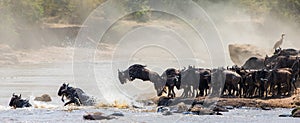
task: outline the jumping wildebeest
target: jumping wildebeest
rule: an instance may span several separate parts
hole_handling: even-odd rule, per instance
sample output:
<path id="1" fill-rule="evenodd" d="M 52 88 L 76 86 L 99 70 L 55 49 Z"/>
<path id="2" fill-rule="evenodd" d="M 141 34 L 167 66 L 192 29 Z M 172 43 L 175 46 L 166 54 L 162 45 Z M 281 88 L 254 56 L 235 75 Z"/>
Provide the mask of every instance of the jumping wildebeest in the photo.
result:
<path id="1" fill-rule="evenodd" d="M 21 99 L 21 93 L 19 96 L 14 94 L 13 94 L 11 99 L 9 103 L 9 106 L 16 108 L 31 107 L 32 106 L 29 102 L 29 100 L 27 100 Z"/>
<path id="2" fill-rule="evenodd" d="M 159 74 L 155 72 L 149 70 L 144 67 L 146 67 L 145 65 L 135 64 L 133 65 L 132 65 L 127 69 L 123 71 L 118 70 L 118 76 L 119 80 L 121 83 L 122 84 L 126 83 L 128 81 L 133 81 L 135 79 L 140 79 L 144 81 L 149 81 L 153 83 L 154 83 L 155 90 L 157 91 L 157 95 L 160 95 L 164 90 L 164 85 L 166 84 L 166 80 L 163 80 Z"/>
<path id="3" fill-rule="evenodd" d="M 64 84 L 59 88 L 58 92 L 58 96 L 62 96 L 61 100 L 62 100 L 63 103 L 64 101 L 64 95 L 68 100 L 69 98 L 69 102 L 65 103 L 64 106 L 68 105 L 72 103 L 76 104 L 78 106 L 82 105 L 87 106 L 91 106 L 95 104 L 96 103 L 96 99 L 93 97 L 88 96 L 82 89 L 78 88 L 70 87 L 69 84 L 62 83 Z"/>

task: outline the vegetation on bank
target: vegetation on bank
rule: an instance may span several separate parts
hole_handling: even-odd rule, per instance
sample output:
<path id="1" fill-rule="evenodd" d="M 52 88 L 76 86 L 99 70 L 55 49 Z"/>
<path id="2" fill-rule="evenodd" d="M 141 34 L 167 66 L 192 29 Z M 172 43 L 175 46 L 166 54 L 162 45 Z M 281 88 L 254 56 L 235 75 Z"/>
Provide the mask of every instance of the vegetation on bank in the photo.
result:
<path id="1" fill-rule="evenodd" d="M 0 34 L 1 40 L 5 40 L 6 42 L 10 40 L 18 40 L 20 33 L 20 29 L 37 28 L 43 27 L 45 23 L 73 24 L 78 25 L 82 24 L 91 11 L 107 0 L 0 0 L 0 19 Z M 233 0 L 192 0 L 205 9 L 209 9 L 212 5 L 216 4 L 220 5 L 218 9 L 222 9 L 222 7 L 226 7 L 230 6 L 239 8 L 239 10 L 247 13 L 254 18 L 261 18 L 267 16 L 271 16 L 276 18 L 285 19 L 294 22 L 299 26 L 300 24 L 300 0 Z M 135 13 L 125 19 L 135 20 L 141 22 L 145 22 L 151 19 L 151 13 L 147 10 L 151 7 L 149 7 L 149 0 L 120 0 L 119 5 L 120 8 L 115 8 L 127 11 L 136 8 L 142 9 L 143 10 Z M 165 0 L 167 5 L 169 2 L 169 0 Z M 171 3 L 168 7 L 172 7 Z M 136 4 L 140 2 L 143 4 Z"/>

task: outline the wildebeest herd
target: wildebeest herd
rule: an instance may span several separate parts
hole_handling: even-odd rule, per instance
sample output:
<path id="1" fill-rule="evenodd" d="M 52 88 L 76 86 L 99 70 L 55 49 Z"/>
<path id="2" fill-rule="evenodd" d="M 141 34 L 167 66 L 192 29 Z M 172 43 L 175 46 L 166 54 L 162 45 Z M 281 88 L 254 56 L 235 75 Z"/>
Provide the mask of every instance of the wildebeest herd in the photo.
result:
<path id="1" fill-rule="evenodd" d="M 144 81 L 149 81 L 153 83 L 158 96 L 161 96 L 165 92 L 169 98 L 174 98 L 176 95 L 174 89 L 175 86 L 178 90 L 183 89 L 182 97 L 194 97 L 205 96 L 216 92 L 220 92 L 222 96 L 242 97 L 247 98 L 258 97 L 260 98 L 290 96 L 295 91 L 297 91 L 296 83 L 300 74 L 300 65 L 299 51 L 294 49 L 279 49 L 281 48 L 275 50 L 274 54 L 270 57 L 266 56 L 263 60 L 263 58 L 252 57 L 247 60 L 243 66 L 239 66 L 235 65 L 230 67 L 214 69 L 202 68 L 197 68 L 193 66 L 189 66 L 180 70 L 174 68 L 170 68 L 166 70 L 160 75 L 156 72 L 147 69 L 145 65 L 137 64 L 132 65 L 127 69 L 123 71 L 118 70 L 118 77 L 122 85 L 128 81 L 132 81 L 136 79 L 140 79 Z M 65 97 L 70 100 L 64 104 L 65 106 L 72 103 L 79 106 L 83 105 L 87 106 L 94 105 L 96 100 L 95 98 L 87 95 L 82 89 L 71 87 L 67 84 L 63 83 L 58 91 L 58 96 L 60 96 L 63 103 Z M 21 95 L 17 95 L 13 94 L 9 104 L 9 106 L 16 108 L 30 107 L 31 105 L 28 100 L 21 99 Z M 215 79 L 220 78 L 222 79 Z"/>
<path id="2" fill-rule="evenodd" d="M 182 97 L 195 97 L 208 95 L 217 89 L 222 89 L 221 96 L 232 96 L 248 98 L 257 97 L 261 98 L 276 97 L 288 96 L 292 95 L 294 91 L 297 91 L 296 83 L 299 75 L 300 75 L 299 50 L 291 49 L 284 49 L 278 48 L 271 57 L 267 56 L 263 58 L 252 57 L 247 60 L 243 66 L 239 66 L 235 65 L 230 67 L 214 69 L 202 68 L 197 68 L 193 66 L 189 66 L 180 70 L 173 68 L 167 69 L 161 76 L 156 72 L 147 69 L 145 65 L 137 64 L 133 64 L 127 69 L 123 71 L 118 70 L 118 77 L 122 85 L 128 81 L 132 81 L 136 79 L 140 79 L 144 81 L 149 81 L 153 83 L 158 96 L 162 96 L 162 93 L 167 93 L 167 97 L 173 98 L 175 97 L 174 86 L 178 89 L 183 89 Z M 219 82 L 214 82 L 224 85 L 214 89 L 215 84 L 211 84 L 213 77 L 224 76 L 224 79 Z M 221 74 L 216 74 L 216 70 L 222 71 Z"/>

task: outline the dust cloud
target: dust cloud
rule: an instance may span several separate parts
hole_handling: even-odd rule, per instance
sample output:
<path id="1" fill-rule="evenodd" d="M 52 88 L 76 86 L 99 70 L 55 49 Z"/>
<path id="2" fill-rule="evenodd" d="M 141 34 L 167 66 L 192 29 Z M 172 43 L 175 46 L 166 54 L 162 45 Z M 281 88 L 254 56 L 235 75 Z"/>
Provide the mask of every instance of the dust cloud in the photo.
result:
<path id="1" fill-rule="evenodd" d="M 98 50 L 99 54 L 95 57 L 100 60 L 109 59 L 114 56 L 119 56 L 118 52 L 113 52 L 118 49 L 119 43 L 122 38 L 132 40 L 129 42 L 143 42 L 143 39 L 146 33 L 153 36 L 148 36 L 153 41 L 145 40 L 144 42 L 155 44 L 160 44 L 157 42 L 167 42 L 158 46 L 161 48 L 166 46 L 174 48 L 184 52 L 175 52 L 186 54 L 188 56 L 179 55 L 180 59 L 187 61 L 178 66 L 185 66 L 189 64 L 195 64 L 199 66 L 212 66 L 210 61 L 211 57 L 205 43 L 190 26 L 189 24 L 173 15 L 167 13 L 157 12 L 151 12 L 149 22 L 137 22 L 129 20 L 124 17 L 114 24 L 107 32 L 101 40 L 101 44 L 94 44 L 99 46 Z M 295 22 L 284 18 L 276 18 L 267 14 L 255 17 L 246 12 L 245 9 L 239 6 L 223 2 L 211 2 L 207 1 L 208 5 L 197 4 L 205 10 L 214 23 L 223 41 L 224 53 L 219 55 L 225 55 L 228 65 L 233 64 L 229 58 L 228 45 L 236 43 L 239 44 L 251 44 L 267 50 L 270 54 L 275 41 L 279 40 L 281 33 L 285 33 L 286 35 L 282 48 L 300 48 L 298 37 L 300 31 Z M 1 59 L 3 64 L 13 64 L 33 61 L 33 56 L 37 56 L 35 63 L 44 62 L 49 62 L 66 61 L 63 57 L 67 57 L 67 61 L 71 62 L 71 55 L 73 51 L 72 47 L 77 34 L 81 26 L 79 25 L 67 25 L 53 26 L 45 25 L 42 26 L 29 24 L 20 17 L 16 22 L 12 22 L 2 14 L 0 33 L 0 44 L 9 49 L 5 51 L 1 50 L 1 56 L 6 56 Z M 137 29 L 145 34 L 130 34 L 135 38 L 125 38 L 129 30 L 133 32 Z M 148 53 L 140 49 L 143 53 L 139 55 L 131 55 L 136 53 L 130 53 L 133 60 L 140 59 Z M 171 52 L 164 57 L 155 46 L 154 50 L 160 58 L 165 57 L 177 56 Z M 130 45 L 121 49 L 133 49 Z M 49 52 L 55 55 L 44 54 L 41 52 Z M 155 53 L 151 51 L 151 55 L 152 60 Z M 147 28 L 149 32 L 145 31 L 140 27 Z M 9 13 L 9 11 L 5 11 L 1 8 L 1 12 Z M 50 52 L 56 50 L 59 49 L 59 52 Z M 100 16 L 100 21 L 105 21 Z M 50 58 L 40 58 L 48 56 Z M 59 59 L 54 58 L 59 55 Z M 27 55 L 29 60 L 25 59 Z M 157 29 L 156 31 L 149 28 Z M 159 31 L 160 34 L 154 33 Z M 173 64 L 174 67 L 179 65 Z M 148 46 L 147 50 L 151 50 Z M 174 44 L 171 40 L 175 41 Z M 163 37 L 158 35 L 164 35 Z M 123 51 L 121 53 L 127 53 Z"/>

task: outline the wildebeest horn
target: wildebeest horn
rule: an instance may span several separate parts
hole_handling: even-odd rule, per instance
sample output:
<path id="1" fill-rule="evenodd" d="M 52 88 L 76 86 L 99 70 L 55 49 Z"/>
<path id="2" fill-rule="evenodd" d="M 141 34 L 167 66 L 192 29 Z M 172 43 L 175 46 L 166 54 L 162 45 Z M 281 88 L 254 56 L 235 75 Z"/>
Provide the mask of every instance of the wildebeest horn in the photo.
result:
<path id="1" fill-rule="evenodd" d="M 21 94 L 20 93 L 19 98 L 21 98 Z"/>
<path id="2" fill-rule="evenodd" d="M 11 95 L 14 96 L 16 94 L 14 93 Z"/>

